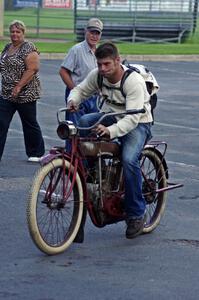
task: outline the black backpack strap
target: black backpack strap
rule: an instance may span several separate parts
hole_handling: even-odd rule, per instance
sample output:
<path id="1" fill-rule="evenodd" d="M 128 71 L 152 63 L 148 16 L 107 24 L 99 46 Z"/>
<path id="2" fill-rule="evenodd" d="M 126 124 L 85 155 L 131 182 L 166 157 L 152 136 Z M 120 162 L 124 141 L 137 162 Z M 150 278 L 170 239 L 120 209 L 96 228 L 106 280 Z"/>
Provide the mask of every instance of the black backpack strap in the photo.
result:
<path id="1" fill-rule="evenodd" d="M 125 97 L 123 90 L 123 86 L 126 79 L 133 71 L 135 71 L 139 73 L 139 70 L 138 69 L 134 67 L 131 67 L 126 70 L 125 71 L 123 75 L 121 81 L 120 86 L 119 88 L 113 88 L 115 89 L 121 90 L 122 95 Z M 100 92 L 102 90 L 103 82 L 103 77 L 98 71 L 97 82 Z M 114 89 L 112 88 L 114 87 L 110 87 L 104 84 L 104 86 L 108 89 Z"/>
<path id="2" fill-rule="evenodd" d="M 125 71 L 122 77 L 120 84 L 120 90 L 124 98 L 126 98 L 126 96 L 124 92 L 123 87 L 125 81 L 129 75 L 133 72 L 137 70 L 137 69 L 132 67 L 126 70 Z"/>
<path id="3" fill-rule="evenodd" d="M 102 91 L 103 80 L 103 76 L 98 72 L 97 78 L 97 82 L 99 90 Z M 101 97 L 99 95 L 98 101 L 98 105 L 99 109 L 101 109 L 103 105 L 106 100 L 106 97 L 103 97 L 102 101 L 100 102 Z"/>
<path id="4" fill-rule="evenodd" d="M 138 72 L 140 71 L 136 68 L 132 67 L 124 71 L 124 73 L 121 79 L 120 86 L 119 88 L 115 87 L 114 89 L 120 90 L 120 91 L 124 98 L 126 98 L 126 96 L 123 90 L 123 86 L 125 81 L 130 74 L 135 71 Z M 97 82 L 98 86 L 100 91 L 102 91 L 102 86 L 104 86 L 108 89 L 113 89 L 113 87 L 110 87 L 104 84 L 103 83 L 103 77 L 98 71 Z M 106 96 L 102 101 L 102 102 L 99 106 L 100 110 L 102 106 L 105 101 L 107 101 Z"/>
<path id="5" fill-rule="evenodd" d="M 102 89 L 103 81 L 103 77 L 98 71 L 97 82 L 100 92 Z"/>

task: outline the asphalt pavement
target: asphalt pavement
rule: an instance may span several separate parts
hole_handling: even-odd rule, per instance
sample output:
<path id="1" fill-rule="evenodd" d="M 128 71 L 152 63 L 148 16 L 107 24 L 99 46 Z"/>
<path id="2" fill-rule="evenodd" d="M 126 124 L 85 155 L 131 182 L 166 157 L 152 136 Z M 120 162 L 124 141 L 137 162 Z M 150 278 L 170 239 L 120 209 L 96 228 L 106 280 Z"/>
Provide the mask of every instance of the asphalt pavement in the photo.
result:
<path id="1" fill-rule="evenodd" d="M 160 85 L 160 90 L 158 96 L 158 105 L 155 111 L 155 123 L 153 130 L 153 140 L 164 140 L 169 144 L 166 157 L 169 168 L 170 181 L 183 183 L 184 187 L 168 193 L 166 210 L 160 224 L 152 234 L 142 235 L 132 240 L 126 240 L 125 235 L 125 225 L 120 223 L 100 229 L 94 227 L 88 217 L 86 227 L 84 244 L 74 244 L 62 254 L 57 256 L 46 256 L 37 249 L 30 238 L 26 221 L 26 208 L 29 189 L 34 175 L 39 166 L 38 164 L 28 163 L 24 148 L 21 124 L 16 114 L 11 124 L 3 157 L 0 163 L 0 193 L 1 215 L 0 221 L 1 241 L 0 254 L 1 260 L 0 299 L 16 300 L 74 300 L 78 299 L 85 300 L 138 300 L 174 300 L 197 300 L 199 293 L 198 281 L 199 277 L 199 216 L 199 162 L 198 158 L 199 142 L 199 126 L 198 122 L 199 102 L 198 82 L 199 78 L 199 61 L 145 61 L 145 65 L 155 74 Z M 58 75 L 61 60 L 48 60 L 42 59 L 40 75 L 43 89 L 41 99 L 38 105 L 38 118 L 44 135 L 47 153 L 52 146 L 63 144 L 56 134 L 56 113 L 57 109 L 64 106 L 64 86 Z"/>

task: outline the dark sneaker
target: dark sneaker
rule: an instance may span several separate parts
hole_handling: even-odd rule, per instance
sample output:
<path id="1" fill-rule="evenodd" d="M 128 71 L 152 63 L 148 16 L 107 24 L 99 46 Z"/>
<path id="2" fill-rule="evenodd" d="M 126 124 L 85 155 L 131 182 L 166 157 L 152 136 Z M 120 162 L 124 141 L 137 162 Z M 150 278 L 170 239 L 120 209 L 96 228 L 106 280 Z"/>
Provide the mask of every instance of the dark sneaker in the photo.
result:
<path id="1" fill-rule="evenodd" d="M 142 233 L 146 219 L 146 216 L 142 217 L 144 218 L 134 219 L 132 219 L 128 220 L 127 225 L 126 234 L 126 238 L 131 239 L 137 236 Z"/>

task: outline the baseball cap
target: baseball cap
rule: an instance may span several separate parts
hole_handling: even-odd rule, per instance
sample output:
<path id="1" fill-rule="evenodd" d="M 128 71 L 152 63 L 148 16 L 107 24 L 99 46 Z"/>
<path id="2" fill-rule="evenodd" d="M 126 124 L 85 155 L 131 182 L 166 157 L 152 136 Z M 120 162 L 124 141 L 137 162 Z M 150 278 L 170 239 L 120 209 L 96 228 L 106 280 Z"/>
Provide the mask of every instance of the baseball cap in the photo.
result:
<path id="1" fill-rule="evenodd" d="M 86 28 L 89 30 L 95 30 L 101 33 L 103 29 L 103 25 L 102 21 L 96 18 L 91 18 L 88 22 Z"/>

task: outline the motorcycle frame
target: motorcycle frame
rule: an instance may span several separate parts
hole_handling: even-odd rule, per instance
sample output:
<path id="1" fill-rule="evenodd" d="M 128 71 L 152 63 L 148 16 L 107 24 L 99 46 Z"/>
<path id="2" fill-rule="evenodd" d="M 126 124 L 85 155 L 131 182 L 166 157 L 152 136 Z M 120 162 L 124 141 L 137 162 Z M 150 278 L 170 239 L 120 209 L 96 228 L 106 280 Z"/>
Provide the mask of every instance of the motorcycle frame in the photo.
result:
<path id="1" fill-rule="evenodd" d="M 73 136 L 70 141 L 71 141 L 71 153 L 66 152 L 65 147 L 53 147 L 46 156 L 45 155 L 41 161 L 41 165 L 45 165 L 51 162 L 57 158 L 61 158 L 63 162 L 63 170 L 64 170 L 63 174 L 65 174 L 65 161 L 68 161 L 70 164 L 68 175 L 64 184 L 64 201 L 66 201 L 70 195 L 73 189 L 75 182 L 77 173 L 79 174 L 82 184 L 84 197 L 83 198 L 84 204 L 88 211 L 90 217 L 93 223 L 97 227 L 102 227 L 105 225 L 100 223 L 97 219 L 93 208 L 93 204 L 89 197 L 88 193 L 86 180 L 88 173 L 85 168 L 83 162 L 86 158 L 83 154 L 79 146 L 81 141 L 89 141 L 94 142 L 98 139 L 88 138 L 82 138 L 78 136 Z M 144 149 L 149 149 L 153 151 L 157 154 L 161 161 L 165 170 L 167 180 L 169 178 L 168 167 L 166 162 L 165 155 L 167 147 L 167 143 L 160 141 L 152 141 L 145 145 Z M 156 190 L 156 193 L 166 192 L 166 191 L 177 188 L 183 186 L 182 184 L 177 184 L 166 182 L 168 183 L 167 187 Z M 100 194 L 100 198 L 102 202 L 102 181 L 101 177 L 99 181 L 100 189 L 101 193 Z M 67 192 L 68 181 L 72 173 L 72 182 L 68 191 Z M 99 172 L 101 175 L 101 166 L 99 166 Z M 159 150 L 160 147 L 164 147 L 162 151 Z M 100 153 L 101 156 L 108 153 Z M 119 196 L 119 190 L 118 193 Z"/>

